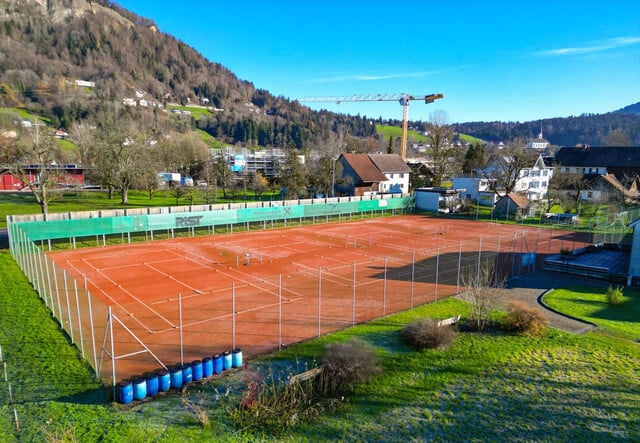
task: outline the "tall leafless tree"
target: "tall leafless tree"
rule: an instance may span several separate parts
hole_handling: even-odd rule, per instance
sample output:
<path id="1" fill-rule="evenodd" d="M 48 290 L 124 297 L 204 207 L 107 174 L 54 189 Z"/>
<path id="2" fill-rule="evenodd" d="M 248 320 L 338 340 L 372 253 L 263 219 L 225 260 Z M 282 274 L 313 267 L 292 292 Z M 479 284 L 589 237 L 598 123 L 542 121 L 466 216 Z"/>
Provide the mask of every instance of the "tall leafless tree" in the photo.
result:
<path id="1" fill-rule="evenodd" d="M 441 186 L 443 181 L 451 170 L 452 159 L 456 158 L 458 154 L 458 150 L 453 144 L 453 127 L 447 123 L 447 114 L 443 111 L 435 111 L 431 116 L 429 121 L 426 125 L 427 129 L 427 142 L 429 145 L 429 151 L 433 163 L 432 174 L 432 186 Z"/>

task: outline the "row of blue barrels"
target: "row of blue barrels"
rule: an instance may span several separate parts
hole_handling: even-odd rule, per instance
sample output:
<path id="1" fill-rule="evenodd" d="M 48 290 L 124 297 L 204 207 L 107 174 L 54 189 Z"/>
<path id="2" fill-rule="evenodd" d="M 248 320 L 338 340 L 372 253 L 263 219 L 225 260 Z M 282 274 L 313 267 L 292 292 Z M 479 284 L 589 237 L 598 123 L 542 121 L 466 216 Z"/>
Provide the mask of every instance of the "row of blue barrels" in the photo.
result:
<path id="1" fill-rule="evenodd" d="M 123 404 L 128 404 L 135 400 L 141 400 L 147 397 L 151 397 L 163 392 L 168 392 L 171 388 L 178 389 L 195 381 L 199 381 L 233 368 L 242 367 L 242 351 L 238 347 L 230 351 L 226 351 L 221 354 L 217 354 L 212 357 L 206 357 L 201 360 L 195 360 L 188 364 L 176 364 L 168 369 L 161 369 L 146 373 L 142 376 L 136 376 L 121 381 L 118 385 L 118 401 Z"/>

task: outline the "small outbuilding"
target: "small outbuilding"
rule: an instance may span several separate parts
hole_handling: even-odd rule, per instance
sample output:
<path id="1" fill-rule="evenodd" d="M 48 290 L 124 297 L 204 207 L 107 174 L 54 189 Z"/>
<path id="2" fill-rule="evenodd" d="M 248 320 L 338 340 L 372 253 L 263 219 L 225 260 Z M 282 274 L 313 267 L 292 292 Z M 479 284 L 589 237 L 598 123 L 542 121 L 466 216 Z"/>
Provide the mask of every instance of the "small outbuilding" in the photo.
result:
<path id="1" fill-rule="evenodd" d="M 536 206 L 530 202 L 528 198 L 522 195 L 514 193 L 506 195 L 499 199 L 497 203 L 495 204 L 494 213 L 496 217 L 514 217 L 517 219 L 531 218 L 536 216 Z"/>
<path id="2" fill-rule="evenodd" d="M 415 189 L 415 204 L 417 209 L 434 212 L 447 213 L 454 213 L 459 211 L 464 205 L 465 189 L 457 189 L 438 187 L 425 187 Z"/>

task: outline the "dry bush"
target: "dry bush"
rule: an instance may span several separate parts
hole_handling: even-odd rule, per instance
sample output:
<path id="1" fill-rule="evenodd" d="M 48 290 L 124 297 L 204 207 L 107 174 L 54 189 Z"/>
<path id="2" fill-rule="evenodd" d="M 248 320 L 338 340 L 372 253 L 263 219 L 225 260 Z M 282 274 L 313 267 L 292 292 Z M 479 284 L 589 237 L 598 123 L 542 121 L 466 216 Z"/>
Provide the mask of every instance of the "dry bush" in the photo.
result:
<path id="1" fill-rule="evenodd" d="M 327 345 L 325 352 L 322 358 L 322 365 L 321 384 L 324 395 L 332 395 L 337 393 L 350 391 L 356 384 L 369 381 L 375 376 L 381 373 L 381 369 L 379 365 L 373 349 L 365 343 L 356 339 L 343 343 L 332 343 Z"/>
<path id="2" fill-rule="evenodd" d="M 197 417 L 198 421 L 203 428 L 209 428 L 210 424 L 209 413 L 205 406 L 201 404 L 190 401 L 185 393 L 182 397 L 182 404 L 187 410 L 191 412 Z"/>
<path id="3" fill-rule="evenodd" d="M 442 326 L 438 326 L 438 321 L 431 319 L 421 319 L 405 327 L 401 332 L 401 336 L 409 345 L 418 350 L 429 349 L 445 349 L 452 344 L 456 336 L 456 330 L 450 325 Z"/>
<path id="4" fill-rule="evenodd" d="M 507 307 L 507 314 L 504 319 L 504 326 L 507 331 L 534 336 L 540 335 L 543 331 L 545 326 L 549 323 L 540 309 L 526 305 L 525 303 L 518 301 L 510 301 Z"/>

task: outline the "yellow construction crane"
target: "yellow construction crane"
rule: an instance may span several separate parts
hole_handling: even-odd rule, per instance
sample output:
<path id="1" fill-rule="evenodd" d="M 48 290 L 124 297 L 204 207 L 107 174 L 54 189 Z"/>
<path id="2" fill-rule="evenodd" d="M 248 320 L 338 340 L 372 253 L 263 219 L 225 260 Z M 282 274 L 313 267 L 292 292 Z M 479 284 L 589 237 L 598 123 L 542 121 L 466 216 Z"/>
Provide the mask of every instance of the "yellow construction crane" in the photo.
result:
<path id="1" fill-rule="evenodd" d="M 403 93 L 399 94 L 382 94 L 360 95 L 333 97 L 309 97 L 299 100 L 302 102 L 334 102 L 339 104 L 343 102 L 383 101 L 398 101 L 403 107 L 402 133 L 401 148 L 401 157 L 404 161 L 406 158 L 407 143 L 408 123 L 408 109 L 410 101 L 415 100 L 424 100 L 426 105 L 444 97 L 441 93 L 425 95 L 414 95 Z"/>

